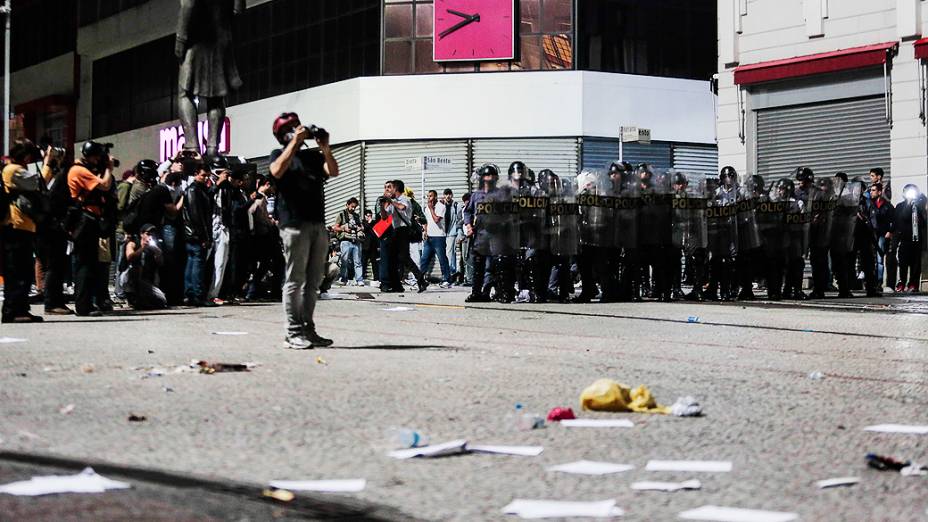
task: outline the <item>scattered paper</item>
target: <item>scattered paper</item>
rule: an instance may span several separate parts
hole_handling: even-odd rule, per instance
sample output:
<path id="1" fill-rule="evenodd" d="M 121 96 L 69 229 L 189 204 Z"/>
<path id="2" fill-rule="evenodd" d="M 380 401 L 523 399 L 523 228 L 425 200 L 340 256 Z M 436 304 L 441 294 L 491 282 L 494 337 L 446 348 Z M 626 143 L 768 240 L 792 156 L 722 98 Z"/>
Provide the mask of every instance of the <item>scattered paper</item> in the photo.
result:
<path id="1" fill-rule="evenodd" d="M 330 493 L 340 493 L 359 492 L 364 490 L 366 485 L 366 479 L 345 479 L 343 480 L 314 480 L 292 481 L 279 480 L 270 482 L 269 486 L 273 488 L 291 491 L 308 491 Z"/>
<path id="2" fill-rule="evenodd" d="M 210 333 L 212 333 L 212 335 L 229 336 L 242 336 L 250 334 L 248 332 L 232 331 L 215 331 Z"/>
<path id="3" fill-rule="evenodd" d="M 498 454 L 521 456 L 539 456 L 543 451 L 543 446 L 507 446 L 485 445 L 474 445 L 468 444 L 466 447 L 467 450 L 472 452 Z"/>
<path id="4" fill-rule="evenodd" d="M 625 419 L 572 419 L 570 420 L 564 420 L 560 421 L 560 425 L 567 427 L 600 428 L 630 428 L 634 427 L 634 423 L 632 421 Z"/>
<path id="5" fill-rule="evenodd" d="M 615 500 L 609 500 L 589 502 L 534 500 L 516 499 L 503 508 L 503 513 L 514 515 L 527 519 L 578 517 L 584 517 L 607 518 L 620 516 L 624 514 L 623 510 L 615 505 Z"/>
<path id="6" fill-rule="evenodd" d="M 392 312 L 401 312 L 412 311 L 415 309 L 413 308 L 401 306 L 397 306 L 395 307 L 390 307 L 382 309 L 385 311 Z"/>
<path id="7" fill-rule="evenodd" d="M 295 499 L 295 495 L 291 491 L 280 489 L 265 489 L 262 493 L 263 497 L 271 498 L 283 502 L 289 502 Z"/>
<path id="8" fill-rule="evenodd" d="M 838 478 L 834 478 L 822 480 L 816 482 L 817 487 L 821 489 L 843 486 L 847 486 L 854 485 L 860 482 L 860 477 L 840 477 Z"/>
<path id="9" fill-rule="evenodd" d="M 0 344 L 7 344 L 18 343 L 27 342 L 27 339 L 8 337 L 0 337 Z"/>
<path id="10" fill-rule="evenodd" d="M 667 471 L 690 472 L 730 472 L 732 469 L 732 463 L 727 461 L 670 461 L 650 460 L 646 467 L 646 471 Z"/>
<path id="11" fill-rule="evenodd" d="M 625 472 L 634 469 L 633 465 L 609 463 L 607 462 L 599 462 L 582 460 L 575 462 L 549 467 L 547 471 L 554 471 L 575 474 L 598 475 L 602 475 Z"/>
<path id="12" fill-rule="evenodd" d="M 76 475 L 54 476 L 37 476 L 25 481 L 15 482 L 0 486 L 0 493 L 21 496 L 34 496 L 59 493 L 101 493 L 108 490 L 125 489 L 131 488 L 130 484 L 107 479 L 95 473 L 93 469 L 88 467 Z"/>
<path id="13" fill-rule="evenodd" d="M 864 431 L 888 433 L 916 434 L 923 435 L 928 434 L 928 425 L 913 425 L 891 424 L 883 424 L 879 425 L 867 426 Z"/>
<path id="14" fill-rule="evenodd" d="M 674 416 L 687 417 L 702 416 L 702 408 L 698 401 L 692 396 L 679 397 L 676 402 L 671 407 L 671 412 Z"/>
<path id="15" fill-rule="evenodd" d="M 678 517 L 682 519 L 706 521 L 727 522 L 787 522 L 799 519 L 798 514 L 794 513 L 722 507 L 710 505 L 706 505 L 699 508 L 679 513 Z"/>
<path id="16" fill-rule="evenodd" d="M 917 463 L 913 462 L 907 466 L 903 467 L 900 471 L 901 476 L 923 476 L 928 475 L 928 468 L 925 468 Z"/>
<path id="17" fill-rule="evenodd" d="M 75 408 L 75 404 L 69 404 L 59 409 L 59 413 L 65 415 L 67 415 L 73 412 Z"/>
<path id="18" fill-rule="evenodd" d="M 462 453 L 466 451 L 465 448 L 467 441 L 462 439 L 435 445 L 392 451 L 388 453 L 388 456 L 398 459 L 407 459 L 417 457 L 437 457 Z"/>
<path id="19" fill-rule="evenodd" d="M 698 480 L 687 480 L 689 481 L 677 482 L 647 482 L 649 481 L 636 482 L 631 485 L 631 489 L 639 491 L 659 491 L 672 492 L 682 490 L 696 490 L 701 489 L 701 482 Z"/>

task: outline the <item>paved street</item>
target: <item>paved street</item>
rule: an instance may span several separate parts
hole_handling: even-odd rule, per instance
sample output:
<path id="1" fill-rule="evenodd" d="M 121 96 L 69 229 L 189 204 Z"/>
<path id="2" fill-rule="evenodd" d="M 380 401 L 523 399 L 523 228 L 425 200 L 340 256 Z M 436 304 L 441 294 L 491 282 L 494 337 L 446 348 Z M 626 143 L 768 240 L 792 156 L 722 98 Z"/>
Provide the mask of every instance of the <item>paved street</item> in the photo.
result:
<path id="1" fill-rule="evenodd" d="M 796 512 L 805 520 L 925 520 L 927 479 L 868 469 L 863 458 L 868 451 L 928 463 L 928 436 L 868 433 L 862 427 L 882 423 L 928 424 L 928 299 L 920 297 L 795 304 L 726 304 L 494 305 L 463 306 L 464 293 L 458 290 L 383 296 L 374 291 L 361 299 L 322 301 L 316 314 L 320 334 L 336 338 L 335 347 L 304 352 L 284 350 L 280 305 L 259 305 L 110 316 L 100 319 L 54 319 L 41 326 L 2 325 L 0 337 L 26 338 L 24 343 L 0 344 L 0 449 L 106 462 L 259 485 L 274 479 L 367 478 L 366 490 L 347 499 L 392 507 L 415 518 L 464 521 L 505 519 L 500 509 L 516 497 L 579 500 L 617 499 L 628 520 L 674 520 L 678 512 L 708 504 Z M 704 418 L 578 412 L 579 393 L 597 378 L 611 378 L 632 386 L 645 383 L 662 405 L 684 395 L 695 395 L 706 409 Z M 436 442 L 460 438 L 487 444 L 543 445 L 540 457 L 470 455 L 429 460 L 393 461 L 384 429 L 405 425 L 425 431 Z M 542 414 L 555 406 L 572 406 L 582 417 L 631 419 L 636 427 L 628 429 L 570 429 L 555 425 L 529 432 L 518 432 L 504 417 L 517 401 Z M 708 474 L 645 472 L 648 459 L 731 460 L 732 473 Z M 544 468 L 581 459 L 633 464 L 636 470 L 602 477 L 557 474 Z M 703 490 L 672 493 L 634 492 L 628 485 L 639 480 L 682 480 L 701 479 Z M 208 375 L 177 369 L 193 359 L 230 363 L 257 362 L 251 372 Z M 814 481 L 849 475 L 862 477 L 858 486 L 819 491 Z M 28 478 L 30 473 L 4 467 L 3 482 Z M 2 496 L 0 514 L 13 503 L 29 502 Z M 77 511 L 86 499 L 73 496 L 56 502 L 72 502 Z M 143 378 L 152 369 L 164 370 L 165 376 Z M 130 413 L 148 418 L 143 422 L 128 422 Z M 807 377 L 814 370 L 826 374 L 821 381 Z M 221 336 L 210 332 L 245 332 L 249 335 Z M 242 518 L 263 516 L 242 510 Z"/>

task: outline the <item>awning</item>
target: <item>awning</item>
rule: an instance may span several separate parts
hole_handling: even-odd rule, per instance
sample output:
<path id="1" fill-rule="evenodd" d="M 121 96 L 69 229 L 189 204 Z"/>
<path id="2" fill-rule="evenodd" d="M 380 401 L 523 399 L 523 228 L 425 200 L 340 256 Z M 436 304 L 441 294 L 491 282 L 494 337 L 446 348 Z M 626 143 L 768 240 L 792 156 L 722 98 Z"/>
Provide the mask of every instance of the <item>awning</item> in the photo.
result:
<path id="1" fill-rule="evenodd" d="M 928 38 L 923 38 L 914 42 L 915 54 L 915 59 L 928 59 Z"/>
<path id="2" fill-rule="evenodd" d="M 734 83 L 738 85 L 746 85 L 848 70 L 885 64 L 898 48 L 898 42 L 883 43 L 829 52 L 739 66 L 734 70 Z"/>

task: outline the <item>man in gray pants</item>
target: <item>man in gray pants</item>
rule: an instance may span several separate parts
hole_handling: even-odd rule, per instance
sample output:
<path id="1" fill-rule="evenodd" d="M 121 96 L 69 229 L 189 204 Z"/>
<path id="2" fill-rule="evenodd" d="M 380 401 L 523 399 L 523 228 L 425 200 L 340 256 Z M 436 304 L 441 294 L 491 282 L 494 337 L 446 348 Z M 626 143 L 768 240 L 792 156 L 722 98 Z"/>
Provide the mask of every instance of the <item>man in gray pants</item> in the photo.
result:
<path id="1" fill-rule="evenodd" d="M 269 172 L 276 179 L 277 195 L 276 209 L 285 256 L 285 282 L 283 288 L 283 302 L 287 323 L 285 347 L 297 349 L 329 346 L 334 342 L 317 334 L 313 317 L 319 286 L 322 280 L 328 253 L 328 233 L 325 226 L 324 187 L 326 180 L 339 174 L 338 166 L 330 148 L 328 132 L 318 127 L 304 127 L 295 113 L 283 113 L 274 121 L 273 132 L 282 147 L 271 152 Z M 315 140 L 319 150 L 303 150 L 302 145 L 311 135 Z"/>

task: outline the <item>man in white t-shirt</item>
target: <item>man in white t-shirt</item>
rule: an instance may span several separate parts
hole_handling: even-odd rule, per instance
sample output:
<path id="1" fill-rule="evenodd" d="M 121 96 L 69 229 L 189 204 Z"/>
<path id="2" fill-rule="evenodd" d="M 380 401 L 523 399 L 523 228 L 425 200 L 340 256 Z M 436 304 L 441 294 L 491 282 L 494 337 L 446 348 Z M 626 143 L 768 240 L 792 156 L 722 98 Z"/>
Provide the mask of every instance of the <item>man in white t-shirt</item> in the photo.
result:
<path id="1" fill-rule="evenodd" d="M 434 257 L 437 255 L 442 274 L 441 288 L 449 288 L 451 273 L 446 252 L 446 234 L 445 230 L 446 208 L 445 204 L 438 200 L 438 196 L 436 190 L 430 190 L 428 194 L 427 205 L 424 211 L 426 218 L 426 233 L 427 237 L 424 242 L 422 255 L 420 261 L 420 271 L 425 274 Z"/>

